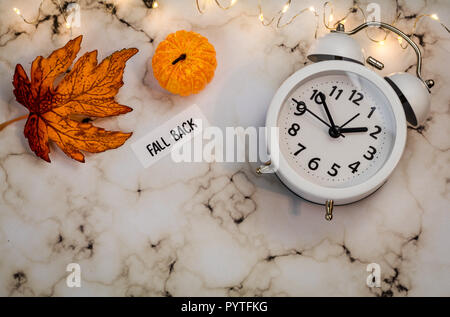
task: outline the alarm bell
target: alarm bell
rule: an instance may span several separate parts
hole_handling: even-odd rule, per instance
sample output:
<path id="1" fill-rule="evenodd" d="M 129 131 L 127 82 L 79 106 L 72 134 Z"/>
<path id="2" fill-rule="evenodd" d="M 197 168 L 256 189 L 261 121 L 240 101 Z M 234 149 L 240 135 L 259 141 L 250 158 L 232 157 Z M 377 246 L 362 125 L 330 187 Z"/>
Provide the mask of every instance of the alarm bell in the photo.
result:
<path id="1" fill-rule="evenodd" d="M 359 63 L 364 65 L 364 53 L 358 42 L 351 37 L 343 33 L 337 32 L 331 32 L 320 38 L 316 41 L 310 50 L 308 57 L 311 61 L 316 62 L 327 60 L 347 60 Z"/>
<path id="2" fill-rule="evenodd" d="M 417 77 L 408 73 L 395 73 L 385 77 L 385 78 L 395 91 L 399 97 L 404 109 L 407 121 L 412 127 L 416 127 L 426 120 L 430 107 L 430 95 L 428 86 L 430 82 L 426 83 L 423 82 Z"/>
<path id="3" fill-rule="evenodd" d="M 415 52 L 417 57 L 417 61 L 416 76 L 406 73 L 396 73 L 389 75 L 385 78 L 392 87 L 402 102 L 408 124 L 415 128 L 426 120 L 430 107 L 430 89 L 434 84 L 434 80 L 423 80 L 421 76 L 421 69 L 422 61 L 421 52 L 417 44 L 410 39 L 405 33 L 391 25 L 381 22 L 370 21 L 362 24 L 346 33 L 343 24 L 338 24 L 337 28 L 324 36 L 318 39 L 311 48 L 307 57 L 314 62 L 318 62 L 326 60 L 346 60 L 356 62 L 364 65 L 364 52 L 356 41 L 348 35 L 354 34 L 368 27 L 377 27 L 387 29 L 395 33 L 411 45 Z M 367 63 L 381 70 L 384 65 L 370 56 Z M 373 61 L 378 62 L 375 66 Z"/>

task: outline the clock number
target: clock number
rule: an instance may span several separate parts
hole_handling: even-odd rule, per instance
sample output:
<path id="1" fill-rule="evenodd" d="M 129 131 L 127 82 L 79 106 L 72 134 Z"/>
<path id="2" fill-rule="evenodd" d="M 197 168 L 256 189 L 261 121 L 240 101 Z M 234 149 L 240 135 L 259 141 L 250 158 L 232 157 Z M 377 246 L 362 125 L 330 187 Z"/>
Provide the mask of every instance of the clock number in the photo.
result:
<path id="1" fill-rule="evenodd" d="M 338 169 L 342 167 L 335 163 L 334 163 L 331 168 L 331 171 L 326 172 L 329 173 L 327 174 L 333 177 L 337 176 L 338 172 Z"/>
<path id="2" fill-rule="evenodd" d="M 301 152 L 306 149 L 306 147 L 300 143 L 298 143 L 298 145 L 300 148 L 300 149 L 296 151 L 293 155 L 296 156 Z"/>
<path id="3" fill-rule="evenodd" d="M 298 131 L 300 130 L 300 125 L 296 123 L 293 123 L 291 127 L 291 128 L 288 129 L 288 131 L 289 135 L 294 136 L 296 136 Z"/>
<path id="4" fill-rule="evenodd" d="M 302 101 L 299 102 L 293 98 L 291 99 L 298 104 L 296 106 L 296 111 L 298 112 L 294 112 L 294 115 L 298 116 L 303 115 L 306 111 L 306 104 Z"/>
<path id="5" fill-rule="evenodd" d="M 319 165 L 318 163 L 321 159 L 317 157 L 314 158 L 313 158 L 309 161 L 308 165 L 309 169 L 313 170 L 313 171 L 318 169 Z"/>
<path id="6" fill-rule="evenodd" d="M 357 161 L 353 163 L 348 165 L 348 166 L 351 170 L 353 174 L 357 172 L 358 170 L 359 164 L 360 166 L 360 161 Z"/>
<path id="7" fill-rule="evenodd" d="M 363 94 L 360 93 L 355 90 L 352 90 L 352 94 L 350 95 L 349 100 L 353 102 L 355 104 L 359 106 L 360 105 L 359 102 L 360 101 L 364 98 Z M 354 99 L 353 99 L 356 93 L 357 97 Z"/>
<path id="8" fill-rule="evenodd" d="M 375 139 L 377 139 L 376 135 L 380 133 L 382 131 L 381 127 L 380 127 L 377 125 L 375 125 L 375 127 L 376 131 L 371 133 L 370 132 L 370 136 L 374 138 Z"/>
<path id="9" fill-rule="evenodd" d="M 339 98 L 343 91 L 344 90 L 340 89 L 339 88 L 338 93 L 335 98 L 336 101 Z M 332 96 L 337 88 L 337 86 L 332 86 L 333 89 L 332 90 L 329 95 L 330 96 Z"/>
<path id="10" fill-rule="evenodd" d="M 310 100 L 313 100 L 315 97 L 318 91 L 319 90 L 315 89 L 313 91 L 312 97 L 311 95 Z"/>
<path id="11" fill-rule="evenodd" d="M 377 151 L 375 147 L 371 146 L 369 146 L 368 153 L 363 155 L 364 158 L 368 160 L 372 160 Z"/>
<path id="12" fill-rule="evenodd" d="M 371 118 L 372 115 L 376 109 L 376 107 L 371 107 L 371 110 L 367 117 L 367 118 Z"/>
<path id="13" fill-rule="evenodd" d="M 332 90 L 329 95 L 330 96 L 332 96 L 337 88 L 337 86 L 332 86 Z"/>
<path id="14" fill-rule="evenodd" d="M 356 92 L 356 90 L 352 90 L 352 94 L 350 95 L 349 100 L 353 100 L 352 99 L 354 96 Z"/>

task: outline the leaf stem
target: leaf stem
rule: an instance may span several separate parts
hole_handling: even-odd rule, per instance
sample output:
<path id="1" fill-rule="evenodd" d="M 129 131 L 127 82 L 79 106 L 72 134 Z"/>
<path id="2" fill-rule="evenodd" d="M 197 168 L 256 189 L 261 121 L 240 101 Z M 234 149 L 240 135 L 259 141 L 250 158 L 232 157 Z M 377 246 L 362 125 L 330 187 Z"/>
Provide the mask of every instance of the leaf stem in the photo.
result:
<path id="1" fill-rule="evenodd" d="M 0 124 L 0 131 L 1 131 L 6 127 L 11 124 L 17 121 L 19 121 L 27 118 L 28 116 L 29 115 L 25 115 L 18 117 L 8 121 L 4 122 Z"/>

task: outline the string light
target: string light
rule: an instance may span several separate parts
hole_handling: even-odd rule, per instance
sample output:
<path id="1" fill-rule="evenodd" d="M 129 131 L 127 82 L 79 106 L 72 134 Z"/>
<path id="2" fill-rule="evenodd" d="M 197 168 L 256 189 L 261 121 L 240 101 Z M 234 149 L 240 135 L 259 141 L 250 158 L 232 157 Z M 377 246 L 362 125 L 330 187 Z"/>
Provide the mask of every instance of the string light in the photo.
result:
<path id="1" fill-rule="evenodd" d="M 39 6 L 38 12 L 36 18 L 32 19 L 34 20 L 29 20 L 24 17 L 21 12 L 19 8 L 14 7 L 13 10 L 25 23 L 33 25 L 37 25 L 40 21 L 42 13 L 42 7 L 44 3 L 44 0 L 42 0 Z M 59 10 L 62 12 L 63 11 L 62 7 L 59 3 L 55 3 L 55 5 L 57 5 Z"/>
<path id="2" fill-rule="evenodd" d="M 148 8 L 150 9 L 154 9 L 159 7 L 159 4 L 157 0 L 143 0 L 144 5 Z"/>
<path id="3" fill-rule="evenodd" d="M 264 17 L 262 13 L 260 13 L 259 15 L 259 19 L 262 23 L 264 21 Z"/>
<path id="4" fill-rule="evenodd" d="M 333 4 L 328 1 L 324 3 L 323 22 L 326 28 L 333 30 L 340 23 L 345 23 L 347 17 L 357 9 L 362 15 L 365 23 L 367 20 L 364 11 L 357 5 L 350 8 L 346 15 L 331 26 L 328 25 L 325 18 L 328 5 L 330 8 L 330 13 L 328 21 L 331 22 L 333 18 Z M 418 23 L 423 17 L 428 17 L 434 20 L 439 21 L 437 14 L 423 14 L 416 17 L 412 30 L 409 34 L 409 36 L 414 35 Z M 369 29 L 365 30 L 367 36 L 371 41 L 376 43 L 380 45 L 380 46 L 384 46 L 386 41 L 389 34 L 389 30 L 381 30 L 385 33 L 381 40 L 374 39 L 369 33 Z M 403 42 L 403 40 L 401 37 L 397 37 L 399 44 L 402 49 L 406 49 L 408 46 L 408 44 Z M 390 25 L 394 26 L 400 18 L 402 14 L 399 14 Z M 448 28 L 442 23 L 440 23 L 442 27 L 448 31 Z"/>
<path id="5" fill-rule="evenodd" d="M 432 19 L 432 20 L 439 21 L 439 18 L 437 14 L 433 13 L 434 14 L 425 14 L 417 16 L 414 22 L 412 32 L 411 30 L 411 34 L 414 34 L 418 23 L 422 18 L 428 17 Z M 442 22 L 441 25 L 445 28 L 446 28 L 444 24 L 443 26 Z"/>
<path id="6" fill-rule="evenodd" d="M 319 24 L 317 19 L 319 16 L 314 6 L 302 9 L 292 16 L 287 22 L 281 23 L 284 15 L 291 10 L 292 0 L 287 0 L 280 10 L 270 19 L 265 18 L 260 0 L 258 0 L 258 9 L 259 11 L 258 18 L 262 25 L 267 26 L 272 25 L 274 21 L 277 21 L 276 26 L 278 28 L 282 28 L 294 22 L 294 20 L 304 12 L 308 12 L 314 15 L 316 19 L 316 25 L 315 38 L 317 35 Z M 334 7 L 332 1 L 326 1 L 323 6 L 323 23 L 326 28 L 330 30 L 335 30 L 339 24 L 343 24 L 346 22 L 349 15 L 356 12 L 360 12 L 365 23 L 367 20 L 364 12 L 357 4 L 352 6 L 344 16 L 336 21 L 333 25 L 329 25 L 335 20 L 334 11 Z M 13 10 L 25 23 L 35 25 L 40 22 L 42 11 L 42 7 L 45 0 L 42 0 L 39 7 L 38 13 L 35 19 L 30 21 L 23 16 L 19 8 L 14 7 Z M 431 14 L 423 14 L 416 17 L 411 31 L 408 36 L 410 37 L 414 35 L 419 21 L 423 18 L 427 17 L 435 21 L 440 21 L 438 16 L 435 12 Z M 238 1 L 236 0 L 229 0 L 228 5 L 223 5 L 221 0 L 214 0 L 214 2 L 221 10 L 227 10 L 233 7 Z M 379 40 L 375 39 L 368 33 L 368 29 L 366 29 L 366 34 L 371 41 L 377 43 L 381 46 L 385 45 L 389 31 L 383 30 L 385 33 L 383 38 Z M 402 37 L 398 36 L 397 40 L 400 46 L 405 50 L 408 46 L 404 42 Z M 206 10 L 200 6 L 200 0 L 195 0 L 196 6 L 199 13 L 203 14 Z M 60 0 L 52 1 L 58 8 L 62 13 L 64 10 L 60 2 Z M 155 0 L 151 2 L 151 7 L 154 9 L 159 7 L 159 2 Z M 66 28 L 71 29 L 72 25 L 66 20 L 66 16 L 64 14 L 65 26 Z M 401 12 L 390 25 L 394 26 L 401 16 Z M 448 27 L 442 23 L 440 23 L 443 28 L 449 31 Z M 327 19 L 327 8 L 329 8 L 329 14 Z"/>
<path id="7" fill-rule="evenodd" d="M 262 10 L 261 0 L 258 0 L 258 9 L 259 11 L 258 18 L 263 26 L 268 26 L 272 25 L 274 21 L 277 21 L 276 26 L 278 28 L 282 28 L 292 23 L 301 14 L 308 11 L 313 14 L 316 18 L 319 16 L 316 11 L 315 7 L 313 6 L 300 10 L 285 23 L 281 23 L 283 17 L 291 8 L 292 0 L 287 0 L 281 9 L 271 18 L 266 18 Z M 336 20 L 335 24 L 329 25 L 335 20 L 334 11 L 334 7 L 332 1 L 326 1 L 323 6 L 323 23 L 326 28 L 330 30 L 336 30 L 338 25 L 346 23 L 348 16 L 358 11 L 362 16 L 365 23 L 367 20 L 364 12 L 360 6 L 356 4 L 352 6 L 342 18 Z M 389 30 L 382 30 L 384 34 L 383 38 L 379 40 L 373 38 L 369 33 L 369 29 L 365 30 L 367 36 L 371 41 L 383 46 L 389 34 Z M 409 36 L 415 34 L 416 25 L 421 18 L 428 17 L 439 22 L 439 17 L 435 14 L 426 14 L 418 16 L 415 20 L 412 31 Z M 230 5 L 224 7 L 219 0 L 214 0 L 214 1 L 218 7 L 224 10 L 230 9 L 238 0 L 231 0 Z M 398 37 L 398 42 L 403 49 L 406 49 L 409 45 L 405 44 L 402 38 Z M 200 7 L 199 0 L 196 0 L 197 11 L 202 14 L 206 11 Z M 391 24 L 393 27 L 400 17 L 400 13 Z M 318 28 L 319 26 L 317 21 L 316 26 L 315 37 L 317 37 Z M 448 28 L 442 23 L 440 25 L 448 31 Z M 329 9 L 329 14 L 327 19 L 327 9 Z"/>
<path id="8" fill-rule="evenodd" d="M 314 14 L 316 18 L 319 16 L 316 12 L 315 6 L 313 6 L 300 10 L 285 23 L 281 23 L 283 17 L 291 8 L 292 0 L 288 0 L 278 12 L 270 19 L 265 17 L 260 0 L 258 0 L 258 18 L 262 25 L 267 26 L 271 26 L 276 19 L 276 28 L 282 28 L 292 23 L 298 16 L 307 11 Z M 336 20 L 335 24 L 329 25 L 335 20 L 333 3 L 330 1 L 326 1 L 323 6 L 323 23 L 326 28 L 330 30 L 336 30 L 337 25 L 346 23 L 348 16 L 358 11 L 362 16 L 365 23 L 367 20 L 364 12 L 359 5 L 356 4 L 352 6 L 342 18 Z M 389 32 L 388 30 L 381 30 L 385 33 L 382 39 L 374 39 L 369 33 L 369 29 L 364 30 L 368 38 L 373 42 L 383 46 L 385 45 Z M 427 15 L 419 15 L 416 19 L 410 36 L 415 33 L 417 22 L 422 18 L 426 16 L 434 20 L 439 21 L 437 14 L 429 14 Z M 222 9 L 230 9 L 238 0 L 232 0 L 230 5 L 228 7 L 224 7 L 220 4 L 219 0 L 215 0 L 216 4 Z M 406 49 L 408 46 L 401 37 L 396 37 L 401 48 Z M 196 0 L 197 8 L 202 15 L 205 11 L 200 7 L 199 0 Z M 393 27 L 400 17 L 400 13 L 391 24 Z M 317 38 L 318 24 L 317 22 L 315 36 Z M 448 30 L 448 29 L 445 25 L 441 23 L 442 27 Z M 329 10 L 328 19 L 327 17 L 327 13 Z"/>
<path id="9" fill-rule="evenodd" d="M 265 19 L 264 14 L 262 8 L 261 0 L 258 0 L 258 7 L 259 13 L 258 17 L 261 22 L 264 26 L 270 26 L 276 20 L 276 28 L 282 28 L 294 22 L 295 19 L 303 13 L 308 11 L 314 15 L 317 19 L 318 15 L 315 12 L 314 7 L 305 8 L 299 11 L 295 14 L 286 22 L 282 23 L 283 16 L 291 7 L 292 0 L 288 0 L 284 5 L 281 10 L 278 11 L 273 17 L 269 19 Z M 315 36 L 316 38 L 319 25 L 316 18 L 316 29 Z"/>
<path id="10" fill-rule="evenodd" d="M 364 12 L 357 4 L 349 8 L 346 14 L 341 18 L 336 20 L 336 21 L 331 27 L 329 23 L 331 23 L 334 19 L 334 8 L 333 4 L 329 1 L 328 1 L 324 3 L 323 8 L 323 23 L 326 28 L 330 30 L 335 30 L 339 24 L 344 24 L 349 16 L 351 14 L 355 12 L 360 12 L 363 17 L 364 22 L 366 22 L 366 18 Z M 326 15 L 328 6 L 330 13 L 328 19 L 326 19 Z"/>
<path id="11" fill-rule="evenodd" d="M 223 6 L 220 0 L 214 0 L 214 1 L 219 8 L 223 10 L 227 10 L 234 6 L 237 2 L 237 0 L 232 0 L 230 1 L 228 6 Z M 205 12 L 205 8 L 201 8 L 200 4 L 200 0 L 195 0 L 197 9 L 199 12 L 199 13 L 203 14 Z"/>

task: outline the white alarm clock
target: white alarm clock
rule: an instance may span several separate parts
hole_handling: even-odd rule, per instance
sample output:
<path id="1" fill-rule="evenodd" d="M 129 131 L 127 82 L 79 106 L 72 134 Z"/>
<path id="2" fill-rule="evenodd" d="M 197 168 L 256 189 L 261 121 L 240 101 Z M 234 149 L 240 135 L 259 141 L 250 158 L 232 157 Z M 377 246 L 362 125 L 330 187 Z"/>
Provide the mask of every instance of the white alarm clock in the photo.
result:
<path id="1" fill-rule="evenodd" d="M 267 133 L 267 145 L 271 160 L 256 171 L 261 174 L 275 172 L 281 181 L 293 192 L 308 201 L 326 206 L 326 219 L 331 221 L 333 205 L 348 204 L 362 199 L 373 193 L 384 184 L 400 160 L 405 146 L 407 121 L 411 126 L 417 126 L 426 118 L 430 105 L 429 89 L 435 83 L 431 80 L 423 81 L 420 75 L 421 67 L 421 53 L 416 44 L 405 34 L 391 25 L 379 22 L 367 22 L 349 32 L 345 32 L 342 24 L 338 25 L 337 29 L 319 39 L 312 48 L 308 57 L 315 63 L 301 69 L 288 78 L 277 91 L 267 112 L 266 127 L 279 129 L 277 134 Z M 370 26 L 386 28 L 404 38 L 414 49 L 417 55 L 417 76 L 404 73 L 397 73 L 384 78 L 364 65 L 363 51 L 350 35 Z M 384 65 L 370 56 L 366 62 L 381 70 Z"/>

